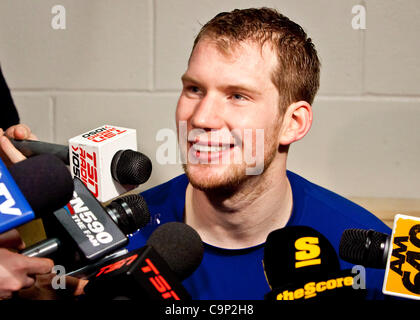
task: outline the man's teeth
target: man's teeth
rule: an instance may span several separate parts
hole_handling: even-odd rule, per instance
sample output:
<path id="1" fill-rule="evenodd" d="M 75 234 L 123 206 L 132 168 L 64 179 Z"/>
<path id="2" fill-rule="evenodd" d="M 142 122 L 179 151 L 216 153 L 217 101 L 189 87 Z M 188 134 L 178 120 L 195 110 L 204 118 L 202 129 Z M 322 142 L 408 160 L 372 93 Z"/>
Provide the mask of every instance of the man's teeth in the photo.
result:
<path id="1" fill-rule="evenodd" d="M 221 146 L 212 146 L 196 144 L 194 144 L 191 146 L 195 149 L 194 150 L 202 152 L 219 152 L 227 149 L 231 146 L 227 145 Z"/>

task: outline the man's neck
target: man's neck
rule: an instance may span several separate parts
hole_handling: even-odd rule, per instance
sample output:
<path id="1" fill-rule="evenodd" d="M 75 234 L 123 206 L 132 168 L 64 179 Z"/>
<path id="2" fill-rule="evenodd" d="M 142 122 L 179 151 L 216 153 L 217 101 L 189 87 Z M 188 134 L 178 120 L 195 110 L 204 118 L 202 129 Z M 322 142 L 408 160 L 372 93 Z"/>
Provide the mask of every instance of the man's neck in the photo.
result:
<path id="1" fill-rule="evenodd" d="M 265 242 L 268 234 L 272 231 L 285 226 L 290 217 L 293 204 L 292 190 L 284 168 L 273 169 L 277 172 L 267 172 L 267 174 L 250 178 L 237 190 L 231 194 L 223 196 L 216 192 L 204 192 L 195 188 L 189 183 L 186 193 L 186 203 L 185 222 L 198 232 L 204 242 L 219 247 L 234 249 L 244 248 L 254 246 Z"/>

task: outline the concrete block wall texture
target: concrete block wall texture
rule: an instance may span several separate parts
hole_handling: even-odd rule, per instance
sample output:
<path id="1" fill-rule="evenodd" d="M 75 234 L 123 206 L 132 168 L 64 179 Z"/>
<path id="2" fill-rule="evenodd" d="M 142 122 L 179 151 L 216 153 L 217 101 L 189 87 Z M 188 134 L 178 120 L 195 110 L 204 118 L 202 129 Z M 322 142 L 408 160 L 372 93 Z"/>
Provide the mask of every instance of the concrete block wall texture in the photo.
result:
<path id="1" fill-rule="evenodd" d="M 314 41 L 322 62 L 320 91 L 314 103 L 314 123 L 308 136 L 291 147 L 288 168 L 310 180 L 345 196 L 360 197 L 420 198 L 420 134 L 417 128 L 420 121 L 420 40 L 418 36 L 420 4 L 417 0 L 339 0 L 224 0 L 91 0 L 87 1 L 67 0 L 0 0 L 0 62 L 23 122 L 28 124 L 41 140 L 65 144 L 69 138 L 104 124 L 110 124 L 137 129 L 139 148 L 152 159 L 154 167 L 151 179 L 140 190 L 157 185 L 183 172 L 180 164 L 162 165 L 156 161 L 156 151 L 162 143 L 156 140 L 156 135 L 161 128 L 175 129 L 174 113 L 181 86 L 180 77 L 186 68 L 194 37 L 202 25 L 219 12 L 239 8 L 269 6 L 275 8 L 301 25 Z M 51 10 L 57 3 L 66 9 L 66 30 L 54 30 L 50 24 L 54 16 Z M 356 14 L 351 11 L 355 5 L 362 5 L 366 10 L 366 29 L 353 29 L 352 20 Z"/>

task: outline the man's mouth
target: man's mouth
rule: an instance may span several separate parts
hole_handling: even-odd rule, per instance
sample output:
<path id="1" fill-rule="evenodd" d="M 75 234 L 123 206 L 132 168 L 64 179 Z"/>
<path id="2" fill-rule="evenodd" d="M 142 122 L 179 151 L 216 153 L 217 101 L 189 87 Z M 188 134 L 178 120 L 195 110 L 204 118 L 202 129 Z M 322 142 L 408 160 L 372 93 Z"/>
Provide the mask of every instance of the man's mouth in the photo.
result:
<path id="1" fill-rule="evenodd" d="M 192 146 L 192 147 L 195 151 L 202 152 L 211 152 L 209 153 L 216 152 L 220 152 L 231 148 L 233 146 L 229 144 L 221 145 L 206 145 L 195 143 Z"/>
<path id="2" fill-rule="evenodd" d="M 228 143 L 224 143 L 208 141 L 190 141 L 191 147 L 191 151 L 192 156 L 201 162 L 205 162 L 212 161 L 214 164 L 214 161 L 228 155 L 228 154 L 235 146 L 235 144 Z"/>

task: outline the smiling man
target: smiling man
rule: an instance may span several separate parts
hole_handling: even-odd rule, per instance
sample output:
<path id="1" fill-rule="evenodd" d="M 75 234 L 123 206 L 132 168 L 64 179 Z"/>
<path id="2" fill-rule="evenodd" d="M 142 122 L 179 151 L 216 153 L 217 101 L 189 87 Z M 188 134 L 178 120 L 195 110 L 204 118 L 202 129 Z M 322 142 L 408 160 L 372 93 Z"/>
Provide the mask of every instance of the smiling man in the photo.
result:
<path id="1" fill-rule="evenodd" d="M 289 218 L 292 205 L 292 195 L 286 175 L 286 152 L 279 151 L 279 147 L 285 146 L 298 137 L 288 135 L 282 121 L 283 115 L 281 111 L 279 93 L 270 76 L 276 65 L 276 57 L 269 42 L 262 44 L 248 40 L 233 45 L 232 51 L 222 52 L 216 41 L 206 35 L 196 45 L 191 56 L 188 68 L 183 77 L 183 90 L 179 99 L 176 115 L 177 122 L 186 121 L 188 133 L 194 130 L 200 133 L 188 138 L 187 150 L 194 150 L 184 167 L 190 183 L 186 192 L 191 202 L 186 202 L 186 222 L 195 228 L 202 236 L 204 242 L 227 248 L 241 248 L 263 243 L 267 236 L 267 232 L 284 226 Z M 245 160 L 245 146 L 244 139 L 236 139 L 233 133 L 228 141 L 229 133 L 250 130 L 255 134 L 257 129 L 262 129 L 264 134 L 263 148 L 256 148 L 256 134 L 251 135 L 252 150 L 263 152 L 263 172 L 258 175 L 248 175 L 245 170 L 250 166 Z M 297 113 L 304 113 L 306 124 L 309 129 L 310 106 L 305 102 L 298 102 L 293 107 Z M 195 145 L 213 146 L 212 150 L 204 151 Z M 239 161 L 235 161 L 233 149 L 237 149 Z M 228 153 L 227 161 L 222 161 L 223 153 Z M 229 144 L 220 142 L 227 140 Z M 236 144 L 238 140 L 243 143 Z"/>
<path id="2" fill-rule="evenodd" d="M 319 86 L 320 63 L 314 45 L 300 26 L 270 8 L 238 10 L 219 14 L 203 26 L 195 40 L 186 71 L 182 76 L 183 88 L 178 101 L 176 115 L 180 148 L 184 158 L 185 174 L 143 193 L 152 215 L 158 215 L 160 223 L 183 221 L 198 231 L 206 247 L 202 263 L 192 276 L 184 281 L 185 286 L 195 299 L 263 299 L 270 289 L 265 278 L 262 262 L 266 238 L 271 231 L 288 226 L 299 225 L 309 226 L 325 235 L 337 252 L 342 232 L 348 228 L 374 229 L 386 233 L 391 232 L 381 221 L 359 206 L 287 170 L 286 165 L 289 146 L 306 135 L 312 124 L 312 103 Z M 383 298 L 381 291 L 383 271 L 368 269 L 366 275 L 368 298 Z M 144 244 L 156 225 L 150 225 L 131 237 L 129 248 L 136 248 Z M 351 269 L 352 265 L 340 260 L 341 269 Z M 262 167 L 256 172 L 248 169 Z M 180 130 L 181 124 L 187 130 Z"/>
<path id="3" fill-rule="evenodd" d="M 203 26 L 194 43 L 186 71 L 182 76 L 183 88 L 178 101 L 176 113 L 180 148 L 184 158 L 184 174 L 142 193 L 148 205 L 154 222 L 132 235 L 127 249 L 136 249 L 145 245 L 148 238 L 158 225 L 173 221 L 182 221 L 193 227 L 203 239 L 205 251 L 201 266 L 182 283 L 195 299 L 262 299 L 271 290 L 266 280 L 262 263 L 265 242 L 269 233 L 277 229 L 298 225 L 311 227 L 325 236 L 337 253 L 342 232 L 348 228 L 372 229 L 390 234 L 390 229 L 372 214 L 350 201 L 287 170 L 286 165 L 290 145 L 304 137 L 310 129 L 312 121 L 312 103 L 319 86 L 320 63 L 314 45 L 301 27 L 276 11 L 268 8 L 260 8 L 220 13 Z M 366 269 L 367 298 L 380 300 L 384 270 Z M 1 139 L 1 146 L 16 162 L 20 157 L 6 139 Z M 351 269 L 352 265 L 340 259 L 341 269 Z M 13 137 L 16 130 L 12 128 L 7 133 Z M 284 252 L 278 252 L 279 257 L 288 257 Z"/>

